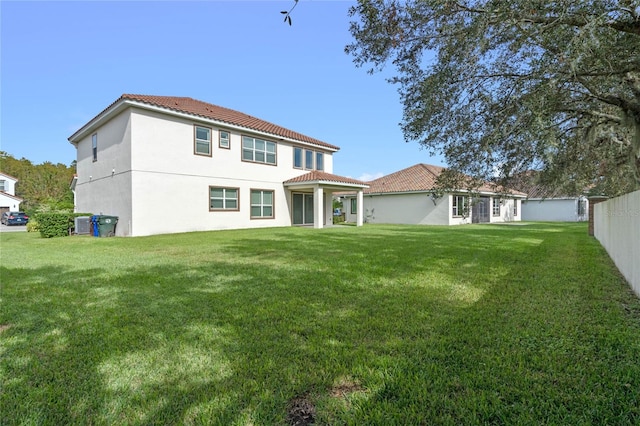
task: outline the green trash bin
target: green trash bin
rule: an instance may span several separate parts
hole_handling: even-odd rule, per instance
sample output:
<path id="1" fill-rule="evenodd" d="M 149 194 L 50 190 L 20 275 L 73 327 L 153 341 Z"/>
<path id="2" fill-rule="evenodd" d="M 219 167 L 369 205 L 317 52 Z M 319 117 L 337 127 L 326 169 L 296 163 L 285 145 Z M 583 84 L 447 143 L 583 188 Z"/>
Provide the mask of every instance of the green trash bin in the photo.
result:
<path id="1" fill-rule="evenodd" d="M 98 215 L 97 220 L 98 232 L 100 237 L 110 237 L 115 236 L 116 227 L 118 220 L 118 216 Z"/>

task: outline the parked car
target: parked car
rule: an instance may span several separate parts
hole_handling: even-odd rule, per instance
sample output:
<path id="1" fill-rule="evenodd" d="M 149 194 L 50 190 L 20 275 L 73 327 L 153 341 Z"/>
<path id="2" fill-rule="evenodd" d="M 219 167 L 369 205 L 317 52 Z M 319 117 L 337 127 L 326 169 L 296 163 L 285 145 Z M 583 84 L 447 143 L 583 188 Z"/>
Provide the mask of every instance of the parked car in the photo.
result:
<path id="1" fill-rule="evenodd" d="M 1 223 L 8 226 L 13 225 L 25 225 L 29 222 L 29 217 L 23 212 L 4 212 L 0 220 Z"/>

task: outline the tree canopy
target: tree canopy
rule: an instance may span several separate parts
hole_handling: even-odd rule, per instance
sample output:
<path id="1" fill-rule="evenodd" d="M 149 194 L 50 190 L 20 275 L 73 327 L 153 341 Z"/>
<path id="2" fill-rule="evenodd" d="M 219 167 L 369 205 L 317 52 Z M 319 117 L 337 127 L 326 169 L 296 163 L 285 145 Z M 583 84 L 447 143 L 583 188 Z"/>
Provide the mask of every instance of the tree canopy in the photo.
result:
<path id="1" fill-rule="evenodd" d="M 15 195 L 24 199 L 20 209 L 30 211 L 73 210 L 73 194 L 70 189 L 70 184 L 75 172 L 75 159 L 69 167 L 61 163 L 55 164 L 48 162 L 36 165 L 24 158 L 16 159 L 5 151 L 0 151 L 0 171 L 18 179 Z"/>
<path id="2" fill-rule="evenodd" d="M 350 9 L 352 42 L 344 50 L 352 55 L 357 66 L 370 66 L 371 73 L 391 64 L 396 68 L 391 82 L 397 84 L 403 108 L 402 131 L 407 142 L 416 141 L 433 153 L 442 154 L 451 168 L 481 179 L 498 177 L 504 185 L 514 176 L 527 170 L 539 170 L 545 184 L 576 194 L 589 186 L 612 196 L 640 188 L 640 2 L 629 0 L 508 0 L 361 0 Z"/>

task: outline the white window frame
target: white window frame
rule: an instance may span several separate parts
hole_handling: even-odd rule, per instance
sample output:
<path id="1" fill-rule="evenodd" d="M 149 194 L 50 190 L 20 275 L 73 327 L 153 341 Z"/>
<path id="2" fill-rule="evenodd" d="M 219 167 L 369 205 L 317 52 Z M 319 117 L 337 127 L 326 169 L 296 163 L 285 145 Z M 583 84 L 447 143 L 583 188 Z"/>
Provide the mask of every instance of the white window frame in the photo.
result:
<path id="1" fill-rule="evenodd" d="M 250 219 L 271 219 L 275 218 L 275 191 L 267 189 L 250 189 Z M 265 193 L 271 193 L 271 204 L 266 204 L 264 198 Z M 253 198 L 256 193 L 260 193 L 260 199 L 259 203 L 254 203 Z M 255 207 L 260 208 L 260 215 L 254 215 L 253 211 Z M 265 209 L 270 207 L 271 211 L 271 215 L 265 215 Z"/>
<path id="2" fill-rule="evenodd" d="M 452 195 L 452 217 L 467 217 L 469 212 L 469 200 L 467 196 L 463 195 Z M 460 200 L 462 200 L 462 206 L 458 205 Z"/>
<path id="3" fill-rule="evenodd" d="M 250 136 L 243 135 L 242 139 L 241 160 L 243 161 L 277 166 L 277 143 L 275 142 L 257 138 Z M 255 146 L 260 142 L 264 144 L 264 149 L 260 149 Z M 270 156 L 273 156 L 273 161 L 269 161 Z M 268 150 L 271 145 L 273 147 L 272 151 Z M 248 158 L 246 154 L 250 154 L 250 158 Z M 262 160 L 258 159 L 262 155 Z"/>
<path id="4" fill-rule="evenodd" d="M 198 125 L 194 125 L 194 154 L 199 155 L 211 157 L 212 155 L 212 129 L 208 127 Z M 198 138 L 198 129 L 203 129 L 207 131 L 208 135 L 207 139 Z M 199 146 L 206 146 L 209 152 L 204 152 L 199 150 Z"/>
<path id="5" fill-rule="evenodd" d="M 213 186 L 209 186 L 209 211 L 239 211 L 240 207 L 240 189 L 238 188 L 225 187 Z M 215 197 L 216 200 L 222 200 L 223 207 L 213 207 L 212 204 L 214 198 L 212 194 L 212 190 L 222 190 L 222 197 Z M 231 192 L 235 190 L 235 197 L 228 196 L 227 192 Z M 235 207 L 229 207 L 227 204 L 232 201 L 235 201 Z"/>
<path id="6" fill-rule="evenodd" d="M 495 197 L 493 198 L 492 199 L 492 214 L 494 217 L 499 216 L 500 216 L 500 209 L 501 201 L 499 198 Z"/>
<path id="7" fill-rule="evenodd" d="M 219 130 L 219 147 L 225 149 L 230 149 L 230 139 L 231 135 L 229 131 L 223 130 Z M 223 138 L 223 134 L 225 134 L 227 138 Z"/>

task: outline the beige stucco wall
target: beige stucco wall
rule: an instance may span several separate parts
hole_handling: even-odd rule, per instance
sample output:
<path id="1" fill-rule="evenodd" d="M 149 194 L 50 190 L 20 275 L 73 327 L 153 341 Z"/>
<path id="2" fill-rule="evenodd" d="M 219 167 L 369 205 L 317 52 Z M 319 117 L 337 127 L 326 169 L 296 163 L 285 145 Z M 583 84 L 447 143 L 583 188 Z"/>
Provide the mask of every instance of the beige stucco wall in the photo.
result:
<path id="1" fill-rule="evenodd" d="M 437 225 L 459 225 L 471 223 L 471 211 L 468 217 L 452 217 L 451 212 L 453 194 L 448 194 L 436 200 L 435 205 L 429 193 L 415 193 L 388 194 L 378 195 L 364 195 L 364 208 L 365 222 L 370 223 Z M 521 201 L 518 201 L 518 214 L 514 216 L 513 211 L 514 199 L 507 199 L 500 207 L 500 216 L 493 216 L 490 209 L 490 222 L 495 223 L 515 221 L 521 221 Z M 345 218 L 348 222 L 355 222 L 355 215 L 350 212 L 350 199 L 346 198 L 343 203 Z"/>
<path id="2" fill-rule="evenodd" d="M 181 117 L 176 117 L 137 108 L 128 108 L 98 129 L 98 162 L 92 162 L 91 133 L 78 144 L 78 182 L 76 186 L 78 211 L 119 216 L 116 234 L 120 236 L 138 236 L 165 233 L 291 225 L 290 194 L 282 184 L 285 180 L 307 173 L 309 170 L 293 169 L 293 145 L 275 138 L 227 128 L 231 137 L 230 150 L 218 147 L 218 127 L 206 121 Z M 243 134 L 277 142 L 277 166 L 241 161 L 241 138 Z M 209 212 L 209 185 L 240 189 L 240 211 Z M 250 193 L 251 189 L 273 190 L 275 218 L 271 219 L 250 219 Z M 194 128 L 196 124 L 212 128 L 212 153 L 211 157 L 194 154 Z M 312 148 L 324 152 L 324 172 L 333 173 L 333 162 L 331 152 Z"/>
<path id="3" fill-rule="evenodd" d="M 413 193 L 407 194 L 364 195 L 363 199 L 364 213 L 364 219 L 366 223 L 405 224 L 440 225 L 449 225 L 448 205 L 449 201 L 447 197 L 443 197 L 433 202 L 428 193 Z M 356 215 L 351 213 L 350 200 L 346 199 L 343 204 L 346 221 L 351 222 L 356 222 Z"/>
<path id="4" fill-rule="evenodd" d="M 131 220 L 132 207 L 131 202 L 131 187 L 132 177 L 130 147 L 131 141 L 131 124 L 130 109 L 110 120 L 102 126 L 98 130 L 87 135 L 77 144 L 77 172 L 76 195 L 76 212 L 119 216 L 119 222 L 116 228 L 117 235 L 130 235 L 130 230 L 127 225 Z M 98 148 L 97 161 L 93 162 L 92 145 L 92 134 L 98 134 Z"/>
<path id="5" fill-rule="evenodd" d="M 585 197 L 585 214 L 578 216 L 578 198 L 568 198 L 566 199 L 530 199 L 522 203 L 522 213 L 523 220 L 534 221 L 565 221 L 569 222 L 584 221 L 588 221 L 588 201 Z"/>
<path id="6" fill-rule="evenodd" d="M 498 223 L 518 221 L 522 221 L 522 207 L 523 205 L 522 200 L 512 199 L 504 199 L 500 207 L 500 213 L 497 217 L 493 215 L 492 205 L 493 201 L 493 196 L 490 200 L 490 223 Z M 514 203 L 518 202 L 518 207 L 516 216 L 514 214 Z"/>

